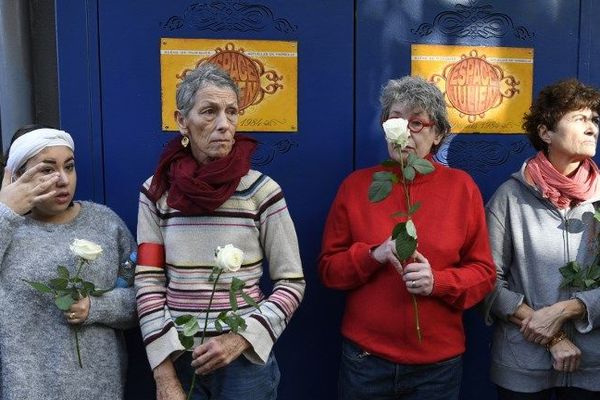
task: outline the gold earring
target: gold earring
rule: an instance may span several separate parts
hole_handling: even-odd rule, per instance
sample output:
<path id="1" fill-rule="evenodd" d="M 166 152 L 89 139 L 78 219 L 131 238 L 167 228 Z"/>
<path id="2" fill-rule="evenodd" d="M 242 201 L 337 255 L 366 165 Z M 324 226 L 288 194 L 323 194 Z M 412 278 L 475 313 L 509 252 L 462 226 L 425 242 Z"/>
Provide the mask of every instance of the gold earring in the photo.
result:
<path id="1" fill-rule="evenodd" d="M 189 137 L 184 135 L 181 140 L 181 144 L 185 149 L 188 146 L 189 142 Z"/>

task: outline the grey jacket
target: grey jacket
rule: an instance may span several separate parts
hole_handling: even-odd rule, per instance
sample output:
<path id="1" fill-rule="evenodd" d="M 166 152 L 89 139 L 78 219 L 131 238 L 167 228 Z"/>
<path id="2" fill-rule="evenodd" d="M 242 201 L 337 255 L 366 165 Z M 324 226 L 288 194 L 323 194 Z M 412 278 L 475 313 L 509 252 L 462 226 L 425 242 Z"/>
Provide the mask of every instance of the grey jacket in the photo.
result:
<path id="1" fill-rule="evenodd" d="M 576 260 L 583 266 L 589 266 L 598 250 L 597 236 L 600 229 L 600 224 L 594 220 L 594 202 L 600 201 L 600 197 L 593 198 L 565 212 L 559 210 L 540 194 L 536 188 L 525 182 L 523 175 L 525 164 L 521 170 L 500 186 L 486 206 L 487 221 L 493 256 L 497 266 L 497 281 L 495 290 L 485 299 L 486 324 L 494 324 L 492 351 L 491 380 L 495 383 L 510 390 L 525 392 L 538 391 L 553 387 L 575 386 L 589 390 L 600 391 L 600 293 L 600 289 L 578 292 L 571 288 L 560 288 L 562 276 L 558 270 L 569 261 Z M 587 306 L 587 315 L 584 320 L 567 322 L 563 327 L 569 338 L 582 352 L 581 368 L 573 373 L 564 373 L 553 370 L 551 355 L 544 347 L 527 341 L 516 326 L 507 320 L 523 302 L 536 310 L 570 298 L 579 298 Z"/>

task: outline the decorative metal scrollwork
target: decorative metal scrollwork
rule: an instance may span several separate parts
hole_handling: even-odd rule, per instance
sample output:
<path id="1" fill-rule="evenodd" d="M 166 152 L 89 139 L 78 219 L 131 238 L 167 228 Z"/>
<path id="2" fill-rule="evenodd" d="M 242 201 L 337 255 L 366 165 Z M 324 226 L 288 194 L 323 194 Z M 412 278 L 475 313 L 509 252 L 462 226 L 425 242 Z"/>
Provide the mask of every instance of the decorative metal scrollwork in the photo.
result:
<path id="1" fill-rule="evenodd" d="M 298 147 L 298 143 L 288 138 L 273 142 L 259 142 L 259 146 L 252 157 L 251 162 L 254 167 L 258 167 L 268 165 L 274 160 L 276 156 L 287 153 L 293 149 L 293 148 Z"/>
<path id="2" fill-rule="evenodd" d="M 255 31 L 262 31 L 270 27 L 284 33 L 294 32 L 298 27 L 284 18 L 276 18 L 273 12 L 269 7 L 259 4 L 249 4 L 243 1 L 222 0 L 220 1 L 209 1 L 194 3 L 188 6 L 184 11 L 182 16 L 172 16 L 165 22 L 161 24 L 162 28 L 172 31 L 180 29 L 186 26 L 190 26 L 200 31 L 207 30 L 218 32 L 223 31 L 238 31 L 242 32 Z"/>
<path id="3" fill-rule="evenodd" d="M 438 14 L 434 19 L 433 23 L 423 23 L 416 29 L 411 29 L 411 32 L 422 37 L 430 35 L 436 30 L 447 36 L 478 38 L 500 38 L 512 32 L 518 39 L 525 40 L 531 39 L 535 34 L 529 32 L 524 26 L 515 26 L 511 18 L 506 14 L 493 11 L 493 5 L 489 4 L 484 4 L 480 5 L 478 1 L 474 0 L 470 0 L 467 5 L 459 4 L 455 5 L 455 11 L 445 11 Z"/>
<path id="4" fill-rule="evenodd" d="M 445 164 L 457 168 L 474 172 L 482 173 L 486 173 L 498 166 L 505 164 L 511 156 L 522 153 L 527 149 L 532 148 L 529 142 L 526 138 L 507 144 L 496 141 L 484 140 L 470 141 L 472 140 L 462 140 L 455 136 L 437 153 L 436 159 Z"/>

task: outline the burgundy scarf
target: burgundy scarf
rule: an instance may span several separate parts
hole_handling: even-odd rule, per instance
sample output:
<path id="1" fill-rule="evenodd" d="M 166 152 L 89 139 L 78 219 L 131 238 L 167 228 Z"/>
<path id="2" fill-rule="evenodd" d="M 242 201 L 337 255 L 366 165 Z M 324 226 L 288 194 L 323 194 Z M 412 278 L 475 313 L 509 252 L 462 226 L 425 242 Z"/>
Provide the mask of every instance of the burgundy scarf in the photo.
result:
<path id="1" fill-rule="evenodd" d="M 149 189 L 149 197 L 154 203 L 167 191 L 167 205 L 188 215 L 212 212 L 229 199 L 236 189 L 242 177 L 246 175 L 250 168 L 250 158 L 258 143 L 252 138 L 236 135 L 236 140 L 229 154 L 222 158 L 200 165 L 194 158 L 189 148 L 185 148 L 181 145 L 179 136 L 169 142 L 163 151 Z"/>
<path id="2" fill-rule="evenodd" d="M 528 162 L 525 169 L 526 177 L 539 188 L 543 196 L 549 199 L 558 209 L 564 209 L 576 204 L 584 201 L 596 194 L 598 187 L 598 180 L 599 170 L 595 163 L 589 159 L 584 160 L 572 176 L 568 177 L 558 172 L 542 152 L 540 152 Z"/>

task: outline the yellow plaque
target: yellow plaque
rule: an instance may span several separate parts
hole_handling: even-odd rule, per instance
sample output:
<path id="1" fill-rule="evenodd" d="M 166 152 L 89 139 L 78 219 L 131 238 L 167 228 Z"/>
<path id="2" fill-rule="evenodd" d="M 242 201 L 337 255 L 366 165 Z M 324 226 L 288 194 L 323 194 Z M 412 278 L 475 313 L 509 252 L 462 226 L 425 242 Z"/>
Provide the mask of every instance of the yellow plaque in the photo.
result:
<path id="1" fill-rule="evenodd" d="M 174 115 L 176 108 L 175 95 L 176 87 L 186 72 L 205 62 L 211 62 L 219 65 L 228 72 L 237 83 L 240 89 L 240 114 L 237 131 L 254 131 L 293 132 L 297 130 L 297 42 L 289 41 L 244 40 L 224 39 L 220 40 L 210 39 L 196 39 L 162 38 L 160 52 L 161 72 L 162 128 L 166 131 L 174 131 L 178 130 Z"/>
<path id="2" fill-rule="evenodd" d="M 414 45 L 411 49 L 411 73 L 436 83 L 445 95 L 453 133 L 522 133 L 522 117 L 529 109 L 532 99 L 533 67 L 533 49 L 529 48 L 429 45 Z"/>

